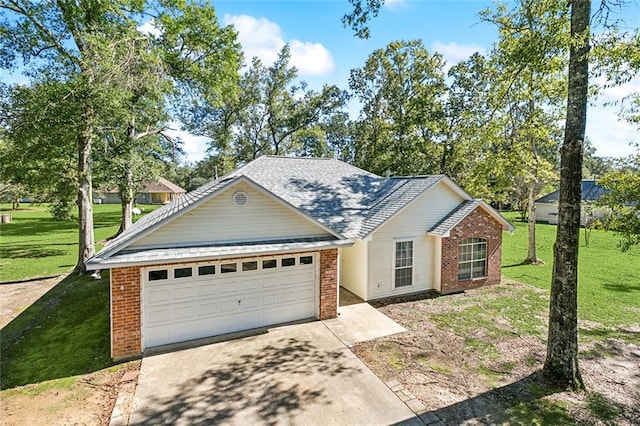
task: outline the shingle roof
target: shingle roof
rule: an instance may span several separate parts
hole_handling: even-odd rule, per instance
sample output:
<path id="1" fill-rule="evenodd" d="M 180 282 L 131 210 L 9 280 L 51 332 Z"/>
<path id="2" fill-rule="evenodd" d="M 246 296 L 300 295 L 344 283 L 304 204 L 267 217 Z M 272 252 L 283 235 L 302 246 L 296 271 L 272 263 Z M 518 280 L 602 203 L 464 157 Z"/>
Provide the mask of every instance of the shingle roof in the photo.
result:
<path id="1" fill-rule="evenodd" d="M 178 262 L 193 261 L 215 257 L 220 258 L 225 258 L 240 256 L 248 254 L 255 255 L 263 255 L 303 250 L 316 250 L 353 244 L 348 240 L 339 240 L 329 237 L 327 238 L 314 238 L 273 241 L 263 241 L 251 243 L 225 244 L 215 244 L 202 246 L 152 249 L 137 251 L 125 251 L 103 258 L 96 256 L 87 262 L 87 269 L 106 268 L 131 264 L 151 264 L 156 263 L 160 260 L 164 262 L 180 261 Z"/>
<path id="2" fill-rule="evenodd" d="M 186 191 L 182 188 L 175 184 L 164 178 L 160 177 L 157 182 L 151 183 L 146 183 L 141 190 L 141 192 L 154 193 L 170 192 L 175 193 L 185 193 Z"/>
<path id="3" fill-rule="evenodd" d="M 319 223 L 345 238 L 364 238 L 401 210 L 419 195 L 445 178 L 444 175 L 384 178 L 334 159 L 280 157 L 276 156 L 263 156 L 232 172 L 176 199 L 159 209 L 143 217 L 124 233 L 115 239 L 97 255 L 102 256 L 114 253 L 126 247 L 129 243 L 180 214 L 192 209 L 239 179 L 248 179 L 253 183 L 262 187 Z"/>
<path id="4" fill-rule="evenodd" d="M 580 199 L 583 201 L 596 201 L 600 199 L 610 191 L 599 185 L 593 180 L 583 180 L 581 183 L 582 198 Z M 559 190 L 557 190 L 540 198 L 535 201 L 537 203 L 555 203 L 559 201 Z"/>
<path id="5" fill-rule="evenodd" d="M 477 199 L 469 200 L 463 202 L 450 213 L 442 220 L 427 232 L 434 235 L 444 236 L 445 235 L 472 211 L 481 204 L 481 200 Z"/>

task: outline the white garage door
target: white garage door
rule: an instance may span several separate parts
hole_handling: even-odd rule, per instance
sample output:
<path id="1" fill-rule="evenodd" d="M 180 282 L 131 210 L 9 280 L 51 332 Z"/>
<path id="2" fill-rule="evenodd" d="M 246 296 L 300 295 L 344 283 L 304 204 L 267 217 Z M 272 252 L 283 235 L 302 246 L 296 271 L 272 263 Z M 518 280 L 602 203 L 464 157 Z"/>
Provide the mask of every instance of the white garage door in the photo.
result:
<path id="1" fill-rule="evenodd" d="M 204 263 L 166 267 L 151 267 L 143 270 L 143 340 L 145 348 L 292 321 L 316 316 L 316 257 L 309 253 L 278 257 Z"/>

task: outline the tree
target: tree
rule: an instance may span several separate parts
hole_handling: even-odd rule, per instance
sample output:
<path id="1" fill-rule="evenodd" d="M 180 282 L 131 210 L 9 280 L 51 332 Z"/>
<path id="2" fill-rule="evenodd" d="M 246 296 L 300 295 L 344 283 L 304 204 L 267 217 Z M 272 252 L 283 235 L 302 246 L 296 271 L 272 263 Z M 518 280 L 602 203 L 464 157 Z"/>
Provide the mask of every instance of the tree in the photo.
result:
<path id="1" fill-rule="evenodd" d="M 100 66 L 100 59 L 118 42 L 120 33 L 128 34 L 131 27 L 135 28 L 135 21 L 130 18 L 131 14 L 142 11 L 139 2 L 120 1 L 108 2 L 76 2 L 66 1 L 34 3 L 24 0 L 3 0 L 0 6 L 7 18 L 0 25 L 0 50 L 6 52 L 15 49 L 2 66 L 12 66 L 19 52 L 30 67 L 27 71 L 33 76 L 41 73 L 52 79 L 63 82 L 72 82 L 78 105 L 79 113 L 73 116 L 77 120 L 76 145 L 77 161 L 74 169 L 77 182 L 77 201 L 79 220 L 79 252 L 75 272 L 85 272 L 84 262 L 95 254 L 92 206 L 92 172 L 90 158 L 93 143 L 96 137 L 96 114 L 101 105 L 109 102 L 103 83 L 109 77 L 107 71 Z"/>
<path id="2" fill-rule="evenodd" d="M 603 197 L 599 204 L 610 208 L 612 211 L 606 222 L 608 228 L 617 231 L 623 238 L 620 243 L 620 247 L 623 251 L 627 251 L 634 245 L 640 244 L 640 148 L 637 153 L 631 156 L 627 164 L 619 170 L 608 173 L 598 183 L 611 191 Z"/>
<path id="3" fill-rule="evenodd" d="M 499 41 L 493 53 L 499 69 L 497 105 L 504 104 L 508 106 L 506 126 L 511 129 L 509 138 L 515 140 L 510 150 L 504 153 L 508 156 L 516 155 L 515 163 L 521 165 L 518 175 L 522 176 L 527 189 L 528 245 L 525 263 L 537 264 L 535 232 L 535 200 L 545 183 L 554 178 L 553 172 L 555 155 L 546 159 L 542 151 L 554 152 L 557 145 L 553 130 L 562 113 L 562 100 L 566 98 L 564 87 L 565 76 L 564 55 L 567 38 L 566 2 L 562 0 L 523 0 L 512 11 L 501 5 L 494 10 L 488 9 L 481 12 L 482 19 L 499 27 Z"/>
<path id="4" fill-rule="evenodd" d="M 179 99 L 194 99 L 204 86 L 201 82 L 206 81 L 207 94 L 214 96 L 225 91 L 224 84 L 230 75 L 237 74 L 239 50 L 234 31 L 229 27 L 219 29 L 213 7 L 209 4 L 174 2 L 155 2 L 119 0 L 112 2 L 77 2 L 65 1 L 32 3 L 26 0 L 3 0 L 0 4 L 4 19 L 0 24 L 0 52 L 5 53 L 0 66 L 11 68 L 21 55 L 26 65 L 25 73 L 34 79 L 58 82 L 73 90 L 53 102 L 65 103 L 72 96 L 77 109 L 74 115 L 69 115 L 75 126 L 76 163 L 71 169 L 75 175 L 79 221 L 79 252 L 76 272 L 85 272 L 84 262 L 94 254 L 92 203 L 91 197 L 93 178 L 91 155 L 95 141 L 104 137 L 105 127 L 128 129 L 126 139 L 130 145 L 159 130 L 138 128 L 136 123 L 141 121 L 131 103 L 131 91 L 150 89 L 149 79 L 144 80 L 143 73 L 151 69 L 146 66 L 140 67 L 142 58 L 156 60 L 158 54 Z M 149 34 L 143 35 L 138 30 L 139 14 L 159 10 L 154 22 L 160 30 L 160 37 L 156 38 Z M 163 110 L 167 100 L 156 97 L 154 107 Z M 47 125 L 47 119 L 38 122 L 41 130 Z M 139 92 L 132 98 L 143 99 Z M 132 161 L 137 157 L 129 155 L 128 161 Z M 124 156 L 128 155 L 129 150 L 122 150 Z M 134 79 L 141 85 L 130 84 Z M 23 139 L 15 143 L 26 143 Z"/>
<path id="5" fill-rule="evenodd" d="M 443 99 L 446 91 L 443 72 L 444 62 L 440 54 L 430 54 L 420 40 L 391 42 L 383 49 L 377 49 L 367 59 L 363 67 L 351 70 L 350 87 L 362 104 L 358 125 L 355 154 L 355 164 L 378 174 L 392 173 L 401 175 L 435 173 L 440 172 L 441 145 L 444 123 Z"/>
<path id="6" fill-rule="evenodd" d="M 327 150 L 314 144 L 324 145 L 322 122 L 340 112 L 346 101 L 346 93 L 333 86 L 326 86 L 319 92 L 309 89 L 305 82 L 297 81 L 297 70 L 290 66 L 290 48 L 285 45 L 274 63 L 266 68 L 259 59 L 254 58 L 250 67 L 240 78 L 237 88 L 225 94 L 215 103 L 205 101 L 202 107 L 185 109 L 182 113 L 192 132 L 211 138 L 210 157 L 207 161 L 217 167 L 220 174 L 233 170 L 237 165 L 245 163 L 265 154 L 285 155 L 290 154 L 326 154 Z"/>
<path id="7" fill-rule="evenodd" d="M 591 4 L 590 0 L 572 0 L 571 5 L 571 39 L 568 72 L 567 110 L 564 140 L 561 151 L 561 163 L 558 222 L 554 254 L 553 272 L 552 276 L 547 354 L 543 369 L 545 376 L 558 383 L 573 388 L 585 388 L 578 365 L 577 293 L 578 287 L 578 256 L 581 204 L 582 152 L 585 135 L 589 75 L 588 77 Z"/>

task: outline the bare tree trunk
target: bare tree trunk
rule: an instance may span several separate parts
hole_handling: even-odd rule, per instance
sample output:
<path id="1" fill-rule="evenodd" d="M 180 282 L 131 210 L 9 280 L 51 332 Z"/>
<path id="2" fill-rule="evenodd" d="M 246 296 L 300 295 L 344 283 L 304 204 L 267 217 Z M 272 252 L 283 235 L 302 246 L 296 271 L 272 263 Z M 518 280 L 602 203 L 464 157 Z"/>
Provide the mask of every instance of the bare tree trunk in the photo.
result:
<path id="1" fill-rule="evenodd" d="M 129 169 L 126 170 L 123 181 L 119 184 L 121 203 L 121 222 L 120 227 L 116 235 L 117 236 L 128 229 L 132 224 L 132 211 L 135 192 L 133 178 L 133 172 Z"/>
<path id="2" fill-rule="evenodd" d="M 554 248 L 554 262 L 551 292 L 547 355 L 543 370 L 544 376 L 555 384 L 575 389 L 584 387 L 578 364 L 577 292 L 578 276 L 578 248 L 579 242 L 582 162 L 582 151 L 585 133 L 588 83 L 589 24 L 591 8 L 591 0 L 572 0 L 571 5 L 571 28 L 572 42 L 570 51 L 566 124 L 564 140 L 561 152 L 561 167 L 559 205 L 559 220 Z"/>
<path id="3" fill-rule="evenodd" d="M 95 254 L 95 246 L 93 224 L 92 193 L 92 177 L 90 161 L 91 145 L 93 130 L 90 123 L 92 112 L 90 106 L 85 113 L 85 128 L 82 133 L 78 137 L 78 187 L 77 202 L 79 217 L 79 243 L 78 260 L 74 270 L 75 273 L 82 274 L 86 273 L 85 262 Z"/>
<path id="4" fill-rule="evenodd" d="M 528 246 L 527 257 L 524 263 L 536 264 L 538 261 L 536 251 L 536 246 L 535 227 L 536 223 L 535 202 L 535 191 L 536 183 L 534 182 L 530 182 L 528 190 Z"/>
<path id="5" fill-rule="evenodd" d="M 538 260 L 536 252 L 536 239 L 535 228 L 536 220 L 535 197 L 538 184 L 538 160 L 536 140 L 533 136 L 529 136 L 530 142 L 530 149 L 533 159 L 533 178 L 529 184 L 528 193 L 528 248 L 527 257 L 524 263 L 537 264 Z M 535 106 L 533 98 L 529 99 L 529 120 L 531 120 L 535 111 Z M 529 88 L 532 97 L 533 86 L 533 73 L 532 73 Z"/>

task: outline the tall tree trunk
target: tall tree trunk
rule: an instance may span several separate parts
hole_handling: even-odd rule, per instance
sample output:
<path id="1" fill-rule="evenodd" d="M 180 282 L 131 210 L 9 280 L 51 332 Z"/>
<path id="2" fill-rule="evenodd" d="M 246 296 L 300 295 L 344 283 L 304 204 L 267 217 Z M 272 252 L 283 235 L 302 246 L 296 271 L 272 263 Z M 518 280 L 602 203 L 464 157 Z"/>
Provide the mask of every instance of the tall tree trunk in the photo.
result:
<path id="1" fill-rule="evenodd" d="M 577 319 L 578 249 L 580 225 L 582 154 L 586 122 L 588 79 L 589 26 L 591 7 L 591 0 L 572 0 L 571 5 L 571 28 L 572 42 L 570 51 L 566 126 L 563 145 L 561 151 L 561 167 L 559 205 L 559 220 L 554 248 L 554 261 L 550 303 L 550 311 L 547 354 L 543 370 L 545 377 L 559 385 L 575 389 L 584 387 L 578 364 Z"/>
<path id="2" fill-rule="evenodd" d="M 528 221 L 528 243 L 527 258 L 525 259 L 525 263 L 533 264 L 537 264 L 538 262 L 536 251 L 536 244 L 535 227 L 536 223 L 535 202 L 535 195 L 536 181 L 529 182 L 528 195 L 528 205 L 527 209 Z"/>
<path id="3" fill-rule="evenodd" d="M 91 145 L 93 135 L 93 131 L 91 123 L 92 117 L 92 110 L 89 106 L 84 114 L 85 126 L 82 133 L 78 137 L 78 187 L 77 202 L 79 217 L 79 243 L 78 260 L 74 270 L 75 273 L 83 274 L 86 273 L 85 262 L 95 254 L 95 246 L 93 224 L 92 193 L 92 177 L 90 161 Z"/>
<path id="4" fill-rule="evenodd" d="M 132 224 L 132 211 L 135 192 L 133 186 L 134 185 L 133 178 L 133 174 L 131 170 L 127 169 L 125 176 L 119 187 L 121 202 L 121 221 L 119 230 L 115 236 L 119 235 L 128 229 Z"/>
<path id="5" fill-rule="evenodd" d="M 537 146 L 535 137 L 531 135 L 529 136 L 530 150 L 533 160 L 532 171 L 533 175 L 528 190 L 528 246 L 527 257 L 524 263 L 537 264 L 538 260 L 536 250 L 536 232 L 535 234 L 536 215 L 535 200 L 536 190 L 538 186 L 538 163 Z M 535 110 L 535 104 L 533 98 L 533 73 L 532 71 L 529 86 L 531 99 L 529 101 L 529 120 L 532 121 Z"/>

